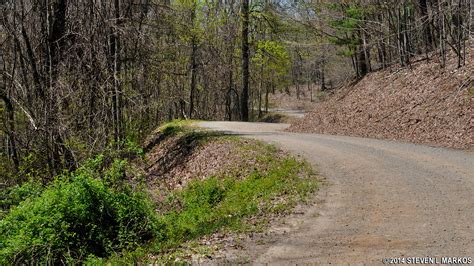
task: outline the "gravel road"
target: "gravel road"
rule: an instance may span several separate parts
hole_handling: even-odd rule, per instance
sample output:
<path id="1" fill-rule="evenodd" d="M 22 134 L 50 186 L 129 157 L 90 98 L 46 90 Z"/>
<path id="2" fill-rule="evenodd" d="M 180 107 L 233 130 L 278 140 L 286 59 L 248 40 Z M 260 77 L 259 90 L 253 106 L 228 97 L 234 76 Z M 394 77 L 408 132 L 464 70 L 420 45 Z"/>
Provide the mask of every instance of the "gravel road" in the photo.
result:
<path id="1" fill-rule="evenodd" d="M 270 113 L 274 113 L 289 116 L 289 117 L 302 118 L 307 114 L 307 111 L 303 110 L 292 109 L 292 110 L 276 108 L 269 108 L 268 111 Z"/>
<path id="2" fill-rule="evenodd" d="M 302 215 L 289 217 L 285 224 L 276 229 L 287 232 L 247 251 L 251 261 L 257 264 L 332 264 L 337 265 L 358 264 L 377 265 L 382 264 L 382 259 L 392 257 L 430 257 L 434 258 L 453 257 L 474 257 L 474 152 L 436 148 L 406 143 L 351 137 L 281 132 L 290 125 L 279 124 L 230 122 L 201 122 L 200 126 L 275 143 L 287 150 L 301 155 L 312 164 L 326 180 L 317 195 L 319 203 L 306 209 Z"/>

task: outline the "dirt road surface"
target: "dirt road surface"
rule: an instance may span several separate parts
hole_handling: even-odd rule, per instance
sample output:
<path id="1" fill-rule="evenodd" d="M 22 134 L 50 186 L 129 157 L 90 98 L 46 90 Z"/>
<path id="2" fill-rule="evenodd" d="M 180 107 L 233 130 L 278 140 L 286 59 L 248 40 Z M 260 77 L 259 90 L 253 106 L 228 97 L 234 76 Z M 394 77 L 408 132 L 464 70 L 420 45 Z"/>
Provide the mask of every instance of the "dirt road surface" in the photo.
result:
<path id="1" fill-rule="evenodd" d="M 199 126 L 254 138 L 277 144 L 285 149 L 302 156 L 312 164 L 326 180 L 317 195 L 319 203 L 306 209 L 302 215 L 290 217 L 282 226 L 271 230 L 287 232 L 263 244 L 248 248 L 245 256 L 249 256 L 248 262 L 272 265 L 305 264 L 362 265 L 381 265 L 384 258 L 401 257 L 474 257 L 474 156 L 472 152 L 431 147 L 397 142 L 351 137 L 281 132 L 289 125 L 278 124 L 229 122 L 202 122 Z"/>
<path id="2" fill-rule="evenodd" d="M 286 109 L 273 108 L 269 108 L 267 112 L 274 113 L 289 116 L 289 117 L 302 118 L 307 114 L 307 111 L 303 110 L 293 109 L 290 110 Z"/>

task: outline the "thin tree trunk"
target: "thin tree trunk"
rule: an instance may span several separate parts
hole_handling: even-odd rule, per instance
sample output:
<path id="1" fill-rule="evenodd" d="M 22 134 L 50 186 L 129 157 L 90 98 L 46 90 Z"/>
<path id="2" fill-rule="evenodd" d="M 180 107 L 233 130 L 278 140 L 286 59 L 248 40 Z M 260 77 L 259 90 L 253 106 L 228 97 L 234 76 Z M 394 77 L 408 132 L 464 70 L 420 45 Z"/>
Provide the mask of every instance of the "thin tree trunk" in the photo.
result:
<path id="1" fill-rule="evenodd" d="M 268 113 L 269 105 L 269 99 L 270 87 L 271 86 L 267 85 L 265 95 L 265 113 Z"/>
<path id="2" fill-rule="evenodd" d="M 242 0 L 242 6 L 241 10 L 242 16 L 242 48 L 241 46 L 242 52 L 242 85 L 243 87 L 241 99 L 241 117 L 243 121 L 249 121 L 249 112 L 248 108 L 249 100 L 249 11 L 249 0 Z"/>
<path id="3" fill-rule="evenodd" d="M 4 101 L 7 117 L 7 133 L 9 141 L 11 146 L 10 153 L 13 163 L 15 172 L 18 172 L 19 168 L 19 160 L 16 143 L 15 136 L 15 124 L 14 109 L 12 103 L 6 94 L 1 91 L 0 92 L 0 98 Z"/>
<path id="4" fill-rule="evenodd" d="M 365 61 L 366 67 L 368 72 L 372 71 L 371 64 L 370 56 L 370 52 L 368 49 L 367 40 L 367 36 L 365 32 L 363 31 L 362 33 L 363 49 Z"/>
<path id="5" fill-rule="evenodd" d="M 229 72 L 228 89 L 227 88 L 226 99 L 227 118 L 230 122 L 232 119 L 232 98 L 233 80 L 233 74 L 232 67 Z M 230 61 L 231 60 L 230 66 L 232 66 L 232 57 L 230 57 Z"/>
<path id="6" fill-rule="evenodd" d="M 357 47 L 357 54 L 359 74 L 359 78 L 361 78 L 365 76 L 368 72 L 368 67 L 366 53 L 365 49 L 363 44 L 359 44 Z M 359 37 L 361 35 L 360 31 L 359 33 Z"/>
<path id="7" fill-rule="evenodd" d="M 120 86 L 119 75 L 121 67 L 120 60 L 120 39 L 118 29 L 120 25 L 120 0 L 114 0 L 114 9 L 115 25 L 115 29 L 112 29 L 113 32 L 111 36 L 111 47 L 112 61 L 113 76 L 114 78 L 112 94 L 112 113 L 113 117 L 114 137 L 114 141 L 118 146 L 122 138 L 121 125 L 121 91 Z"/>
<path id="8" fill-rule="evenodd" d="M 197 54 L 197 42 L 196 38 L 195 33 L 192 33 L 191 44 L 192 48 L 191 55 L 191 77 L 189 107 L 189 118 L 192 119 L 193 117 L 193 112 L 195 107 L 194 98 L 195 100 L 196 86 L 196 78 L 197 72 L 196 74 L 197 64 L 196 58 Z M 194 2 L 191 15 L 191 21 L 192 27 L 194 27 L 196 12 L 196 2 Z"/>
<path id="9" fill-rule="evenodd" d="M 431 51 L 432 47 L 433 40 L 431 32 L 431 25 L 429 20 L 428 11 L 427 0 L 419 0 L 420 12 L 422 26 L 423 38 L 425 45 L 425 52 L 427 59 L 428 57 L 428 52 Z"/>
<path id="10" fill-rule="evenodd" d="M 441 67 L 445 67 L 446 63 L 445 44 L 445 23 L 443 7 L 442 1 L 440 1 L 440 2 L 438 5 L 439 9 L 438 11 L 440 30 L 439 36 L 440 46 L 440 57 Z"/>

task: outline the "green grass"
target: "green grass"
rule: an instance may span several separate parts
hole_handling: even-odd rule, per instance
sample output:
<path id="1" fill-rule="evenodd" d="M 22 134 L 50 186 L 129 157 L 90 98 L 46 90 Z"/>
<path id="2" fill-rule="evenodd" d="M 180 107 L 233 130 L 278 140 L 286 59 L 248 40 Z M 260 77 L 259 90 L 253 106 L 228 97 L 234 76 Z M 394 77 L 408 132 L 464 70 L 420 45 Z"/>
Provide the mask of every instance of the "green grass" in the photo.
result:
<path id="1" fill-rule="evenodd" d="M 187 132 L 194 130 L 193 124 L 199 121 L 200 120 L 188 120 L 176 119 L 159 127 L 159 131 L 167 137 L 172 136 L 174 136 L 180 133 Z"/>
<path id="2" fill-rule="evenodd" d="M 173 192 L 158 207 L 160 213 L 158 219 L 158 236 L 148 251 L 160 258 L 159 263 L 174 262 L 175 258 L 186 257 L 190 244 L 201 237 L 221 231 L 242 232 L 263 231 L 272 214 L 287 212 L 299 202 L 305 201 L 310 193 L 317 189 L 317 182 L 310 166 L 304 162 L 288 156 L 282 156 L 276 146 L 257 142 L 246 143 L 239 137 L 222 135 L 221 133 L 203 131 L 192 127 L 192 121 L 177 120 L 167 124 L 160 128 L 160 132 L 169 136 L 179 136 L 180 140 L 191 141 L 197 143 L 204 143 L 217 137 L 238 142 L 238 152 L 245 158 L 255 159 L 255 163 L 247 167 L 253 169 L 232 169 L 227 176 L 213 176 L 203 180 L 195 180 L 191 182 L 182 190 Z M 193 252 L 209 253 L 208 248 L 197 245 L 192 248 Z"/>

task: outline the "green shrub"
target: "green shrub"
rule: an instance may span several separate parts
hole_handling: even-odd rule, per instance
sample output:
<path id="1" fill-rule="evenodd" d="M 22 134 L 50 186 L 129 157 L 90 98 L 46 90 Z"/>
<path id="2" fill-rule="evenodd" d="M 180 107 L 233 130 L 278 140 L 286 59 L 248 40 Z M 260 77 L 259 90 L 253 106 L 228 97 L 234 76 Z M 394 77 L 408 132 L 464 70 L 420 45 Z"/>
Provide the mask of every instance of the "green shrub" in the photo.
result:
<path id="1" fill-rule="evenodd" d="M 32 197 L 39 196 L 44 188 L 42 184 L 37 181 L 31 180 L 20 185 L 17 185 L 0 190 L 0 209 L 2 213 L 0 213 L 0 220 L 5 212 L 6 214 L 10 208 L 18 205 L 27 198 Z"/>
<path id="2" fill-rule="evenodd" d="M 30 197 L 12 209 L 4 219 L 0 221 L 0 264 L 21 263 L 33 264 L 42 263 L 71 263 L 83 260 L 91 256 L 106 257 L 116 252 L 134 249 L 152 239 L 156 230 L 154 211 L 145 194 L 133 191 L 128 187 L 123 187 L 119 190 L 113 190 L 107 186 L 103 180 L 93 178 L 83 172 L 73 177 L 68 178 L 64 177 L 53 182 L 38 197 Z"/>

